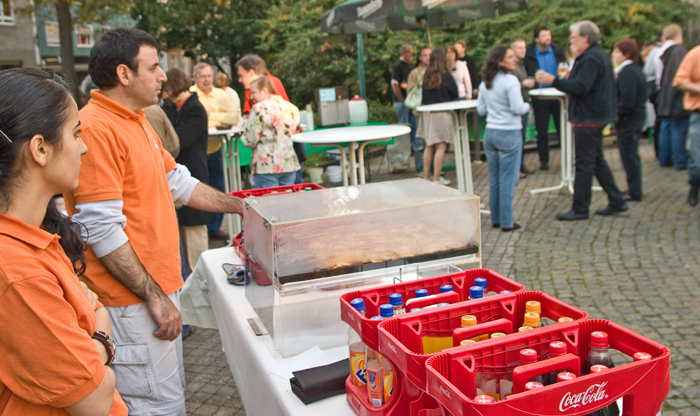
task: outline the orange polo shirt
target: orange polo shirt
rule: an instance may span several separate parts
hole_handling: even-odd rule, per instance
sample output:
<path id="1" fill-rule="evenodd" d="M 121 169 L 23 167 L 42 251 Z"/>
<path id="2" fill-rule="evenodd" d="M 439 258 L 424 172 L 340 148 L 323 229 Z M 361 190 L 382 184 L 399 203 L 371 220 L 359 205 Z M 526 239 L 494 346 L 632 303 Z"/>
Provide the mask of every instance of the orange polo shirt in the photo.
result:
<path id="1" fill-rule="evenodd" d="M 95 330 L 96 316 L 68 258 L 59 244 L 59 237 L 0 212 L 0 245 L 2 251 L 0 265 L 0 416 L 30 415 L 35 416 L 61 416 L 69 414 L 62 408 L 78 403 L 98 387 L 106 371 L 99 352 L 91 338 Z M 128 409 L 115 389 L 111 416 L 127 415 Z"/>
<path id="2" fill-rule="evenodd" d="M 90 151 L 83 157 L 78 189 L 65 195 L 67 208 L 71 216 L 76 213 L 76 204 L 108 200 L 123 200 L 123 214 L 127 217 L 125 232 L 135 252 L 147 271 L 168 295 L 184 286 L 180 270 L 179 236 L 175 209 L 167 180 L 166 173 L 175 168 L 176 164 L 169 152 L 163 147 L 156 133 L 145 117 L 143 108 L 135 113 L 93 90 L 91 101 L 80 111 L 81 137 Z M 89 247 L 86 252 L 87 270 L 81 278 L 98 296 L 105 305 L 115 307 L 131 305 L 144 302 L 113 277 Z"/>
<path id="3" fill-rule="evenodd" d="M 685 82 L 690 82 L 696 84 L 700 84 L 700 46 L 694 48 L 685 55 L 677 71 L 673 82 L 673 86 L 677 86 Z M 691 111 L 700 111 L 700 94 L 685 92 L 683 103 L 685 109 Z"/>

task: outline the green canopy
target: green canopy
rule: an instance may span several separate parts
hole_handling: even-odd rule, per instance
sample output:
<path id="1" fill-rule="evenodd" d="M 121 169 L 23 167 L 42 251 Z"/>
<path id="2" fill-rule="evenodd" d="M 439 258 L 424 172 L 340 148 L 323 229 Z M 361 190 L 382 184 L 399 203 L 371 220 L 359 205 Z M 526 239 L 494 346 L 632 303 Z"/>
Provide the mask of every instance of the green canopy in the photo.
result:
<path id="1" fill-rule="evenodd" d="M 358 52 L 358 68 L 361 97 L 366 98 L 364 70 L 363 41 L 362 33 L 382 32 L 389 28 L 393 30 L 410 30 L 427 29 L 430 40 L 430 27 L 436 27 L 445 24 L 455 24 L 493 17 L 507 13 L 518 11 L 528 7 L 529 0 L 349 0 L 324 13 L 320 18 L 323 32 L 330 33 L 338 33 L 357 34 Z"/>

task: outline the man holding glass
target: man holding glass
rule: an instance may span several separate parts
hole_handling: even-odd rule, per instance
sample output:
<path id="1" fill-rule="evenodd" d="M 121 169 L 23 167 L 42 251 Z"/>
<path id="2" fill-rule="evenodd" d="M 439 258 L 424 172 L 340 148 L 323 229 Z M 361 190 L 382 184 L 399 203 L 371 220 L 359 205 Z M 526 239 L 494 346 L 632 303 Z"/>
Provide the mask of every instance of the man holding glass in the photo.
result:
<path id="1" fill-rule="evenodd" d="M 611 171 L 603 156 L 602 147 L 602 132 L 605 126 L 617 118 L 617 108 L 616 85 L 610 56 L 600 45 L 600 31 L 595 23 L 588 21 L 580 21 L 570 27 L 571 32 L 570 41 L 577 58 L 568 79 L 558 78 L 544 71 L 538 71 L 535 76 L 538 83 L 551 85 L 555 88 L 569 95 L 569 120 L 573 125 L 575 152 L 575 177 L 573 202 L 571 211 L 556 215 L 559 221 L 588 219 L 591 199 L 591 191 L 594 175 L 609 197 L 609 206 L 595 212 L 599 215 L 609 215 L 628 210 L 624 197 L 616 185 Z"/>
<path id="2" fill-rule="evenodd" d="M 534 42 L 527 50 L 524 61 L 528 76 L 532 77 L 539 69 L 556 77 L 559 64 L 567 62 L 565 49 L 552 41 L 551 31 L 547 25 L 537 25 L 534 30 Z M 540 162 L 540 170 L 549 170 L 549 139 L 548 135 L 550 116 L 553 117 L 557 132 L 561 138 L 560 113 L 560 103 L 556 100 L 550 100 L 533 97 L 532 103 L 537 134 L 537 145 Z M 552 84 L 540 83 L 540 88 L 550 88 Z"/>

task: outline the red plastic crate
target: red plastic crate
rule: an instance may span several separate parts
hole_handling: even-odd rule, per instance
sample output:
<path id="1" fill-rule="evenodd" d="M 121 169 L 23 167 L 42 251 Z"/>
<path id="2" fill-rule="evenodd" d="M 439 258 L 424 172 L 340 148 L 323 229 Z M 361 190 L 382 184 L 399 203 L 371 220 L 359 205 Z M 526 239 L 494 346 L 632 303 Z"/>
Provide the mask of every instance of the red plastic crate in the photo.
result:
<path id="1" fill-rule="evenodd" d="M 461 317 L 465 315 L 475 315 L 480 324 L 504 318 L 512 323 L 510 333 L 514 333 L 523 324 L 525 305 L 527 301 L 535 300 L 541 303 L 542 315 L 555 321 L 561 317 L 569 317 L 577 321 L 588 319 L 588 314 L 543 292 L 526 291 L 517 293 L 487 297 L 483 299 L 402 315 L 386 321 L 379 321 L 379 351 L 391 361 L 412 383 L 424 389 L 426 385 L 426 374 L 425 363 L 432 354 L 423 354 L 423 337 L 451 337 L 454 329 L 461 327 Z M 539 328 L 528 332 L 539 331 Z M 552 327 L 564 324 L 556 324 Z"/>
<path id="2" fill-rule="evenodd" d="M 259 197 L 277 194 L 286 194 L 289 189 L 294 193 L 306 190 L 307 187 L 313 190 L 326 189 L 319 185 L 314 183 L 306 183 L 304 184 L 299 184 L 286 186 L 252 189 L 231 192 L 230 194 L 244 199 L 252 196 Z M 243 246 L 243 235 L 240 233 L 232 239 L 232 244 L 234 251 L 238 256 L 243 264 L 249 269 L 253 278 L 260 285 L 264 286 L 273 284 L 271 280 L 256 263 L 250 261 L 245 253 Z"/>
<path id="3" fill-rule="evenodd" d="M 359 416 L 443 416 L 443 407 L 431 396 L 411 383 L 397 371 L 395 371 L 396 389 L 389 402 L 378 408 L 371 407 L 368 401 L 368 397 L 366 391 L 366 386 L 360 387 L 354 386 L 350 381 L 350 376 L 346 381 L 346 400 L 355 413 Z"/>
<path id="4" fill-rule="evenodd" d="M 474 415 L 493 416 L 557 415 L 577 416 L 589 414 L 623 398 L 622 416 L 653 416 L 658 414 L 670 388 L 670 350 L 663 346 L 615 323 L 604 320 L 587 320 L 578 322 L 562 324 L 451 349 L 430 357 L 426 362 L 427 378 L 427 391 L 454 416 Z M 637 352 L 651 353 L 652 359 L 617 366 L 601 373 L 586 375 L 569 381 L 522 393 L 512 394 L 504 400 L 488 404 L 478 404 L 473 401 L 476 392 L 474 375 L 480 372 L 501 373 L 518 365 L 519 351 L 524 348 L 536 349 L 540 358 L 546 358 L 550 341 L 562 341 L 567 344 L 569 352 L 578 355 L 582 367 L 589 350 L 590 336 L 593 331 L 608 332 L 610 347 L 630 356 Z"/>
<path id="5" fill-rule="evenodd" d="M 459 295 L 460 302 L 468 300 L 469 288 L 474 285 L 474 280 L 479 277 L 486 277 L 490 288 L 498 292 L 508 290 L 514 293 L 525 291 L 524 286 L 493 271 L 486 269 L 473 269 L 466 271 L 430 278 L 346 293 L 340 297 L 341 305 L 341 319 L 347 323 L 361 336 L 364 343 L 373 349 L 378 350 L 378 325 L 380 321 L 374 321 L 368 318 L 379 315 L 379 305 L 389 303 L 388 298 L 389 294 L 396 293 L 402 294 L 405 303 L 408 299 L 413 298 L 416 289 L 428 289 L 429 294 L 438 294 L 440 286 L 451 283 L 454 291 Z M 365 318 L 350 305 L 350 301 L 356 298 L 362 298 L 367 309 Z M 500 298 L 508 295 L 496 295 Z"/>

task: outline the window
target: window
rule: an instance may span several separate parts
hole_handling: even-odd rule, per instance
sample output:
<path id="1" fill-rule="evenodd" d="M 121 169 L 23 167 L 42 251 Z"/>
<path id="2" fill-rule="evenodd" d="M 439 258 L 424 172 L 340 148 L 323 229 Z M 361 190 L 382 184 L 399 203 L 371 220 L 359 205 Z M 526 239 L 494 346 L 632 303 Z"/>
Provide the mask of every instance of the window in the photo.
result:
<path id="1" fill-rule="evenodd" d="M 46 41 L 47 46 L 52 47 L 60 47 L 60 43 L 59 26 L 57 22 L 45 22 L 44 25 L 45 29 Z"/>
<path id="2" fill-rule="evenodd" d="M 75 25 L 74 27 L 76 47 L 81 48 L 91 48 L 94 44 L 94 28 L 90 25 Z"/>
<path id="3" fill-rule="evenodd" d="M 12 9 L 12 5 L 10 0 L 0 0 L 0 25 L 15 25 L 15 19 L 14 14 Z"/>

